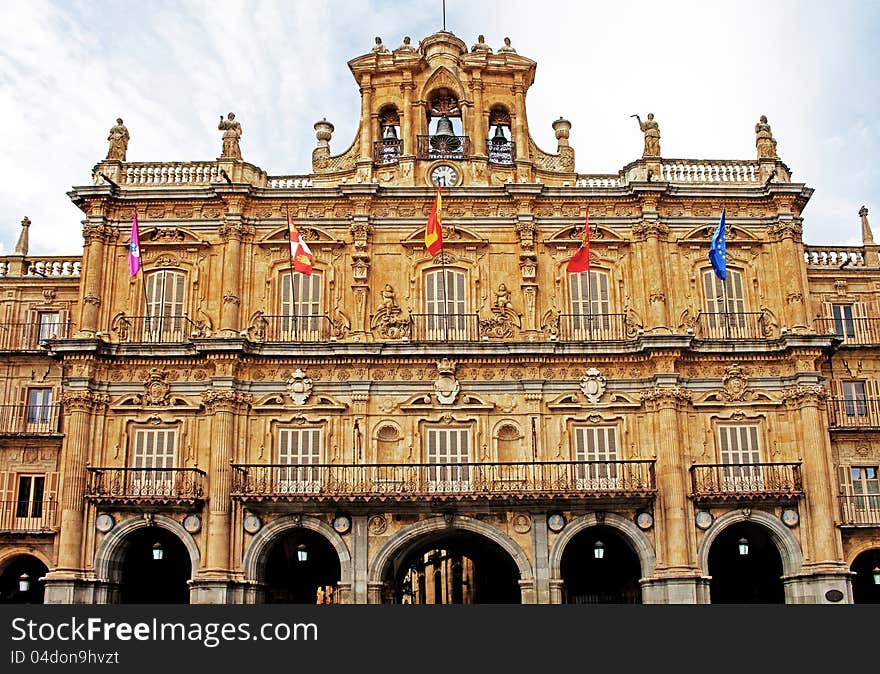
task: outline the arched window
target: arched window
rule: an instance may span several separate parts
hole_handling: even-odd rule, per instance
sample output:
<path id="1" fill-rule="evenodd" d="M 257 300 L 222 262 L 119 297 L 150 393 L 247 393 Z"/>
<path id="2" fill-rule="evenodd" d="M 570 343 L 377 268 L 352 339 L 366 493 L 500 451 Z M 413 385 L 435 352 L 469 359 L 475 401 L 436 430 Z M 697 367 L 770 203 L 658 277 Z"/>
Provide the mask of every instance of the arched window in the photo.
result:
<path id="1" fill-rule="evenodd" d="M 511 164 L 515 156 L 511 127 L 511 118 L 507 109 L 502 106 L 494 106 L 490 112 L 489 119 L 489 136 L 487 140 L 487 150 L 489 162 L 499 164 Z"/>
<path id="2" fill-rule="evenodd" d="M 378 117 L 380 129 L 380 139 L 374 143 L 374 161 L 379 164 L 394 164 L 398 162 L 402 149 L 400 133 L 400 115 L 395 105 L 389 104 L 380 109 Z"/>
<path id="3" fill-rule="evenodd" d="M 454 92 L 448 89 L 439 89 L 431 94 L 426 109 L 428 128 L 428 136 L 419 136 L 418 141 L 417 153 L 420 158 L 435 159 L 460 159 L 470 156 L 469 138 L 462 135 L 461 120 L 461 110 L 457 96 Z"/>
<path id="4" fill-rule="evenodd" d="M 475 317 L 468 313 L 466 274 L 462 271 L 451 269 L 439 269 L 428 272 L 425 276 L 425 311 L 423 332 L 416 326 L 418 336 L 430 340 L 459 340 L 474 339 L 476 335 Z"/>
<path id="5" fill-rule="evenodd" d="M 592 270 L 588 272 L 569 274 L 571 313 L 567 322 L 560 327 L 569 334 L 563 337 L 577 340 L 605 340 L 622 338 L 622 324 L 611 315 L 610 307 L 609 274 L 603 271 Z"/>
<path id="6" fill-rule="evenodd" d="M 323 341 L 328 335 L 329 322 L 322 312 L 322 274 L 314 270 L 311 274 L 295 273 L 284 273 L 281 279 L 281 308 L 280 333 L 277 337 L 282 341 Z"/>
<path id="7" fill-rule="evenodd" d="M 182 271 L 168 270 L 157 270 L 145 273 L 145 293 L 146 315 L 144 322 L 143 339 L 148 342 L 176 342 L 188 339 L 190 322 L 185 315 L 185 300 L 186 276 Z"/>

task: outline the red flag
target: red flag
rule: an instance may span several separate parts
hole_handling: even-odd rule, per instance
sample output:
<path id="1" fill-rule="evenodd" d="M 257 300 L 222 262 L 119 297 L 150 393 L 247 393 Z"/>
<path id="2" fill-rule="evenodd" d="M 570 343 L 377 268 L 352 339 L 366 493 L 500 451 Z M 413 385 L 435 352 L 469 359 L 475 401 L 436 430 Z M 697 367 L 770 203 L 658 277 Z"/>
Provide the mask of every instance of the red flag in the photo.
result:
<path id="1" fill-rule="evenodd" d="M 301 237 L 288 212 L 288 223 L 291 261 L 295 271 L 310 275 L 312 272 L 312 253 L 308 246 Z"/>
<path id="2" fill-rule="evenodd" d="M 577 273 L 589 271 L 590 267 L 590 247 L 589 216 L 587 207 L 586 212 L 586 218 L 583 239 L 580 247 L 568 262 L 567 269 L 568 273 Z"/>
<path id="3" fill-rule="evenodd" d="M 137 211 L 135 208 L 133 216 L 131 235 L 129 247 L 129 257 L 130 277 L 134 277 L 140 269 L 141 265 L 141 260 L 139 244 L 139 235 Z"/>
<path id="4" fill-rule="evenodd" d="M 428 251 L 432 255 L 436 255 L 442 248 L 443 239 L 442 236 L 442 219 L 441 215 L 442 205 L 441 190 L 438 185 L 435 202 L 427 222 L 424 241 Z"/>

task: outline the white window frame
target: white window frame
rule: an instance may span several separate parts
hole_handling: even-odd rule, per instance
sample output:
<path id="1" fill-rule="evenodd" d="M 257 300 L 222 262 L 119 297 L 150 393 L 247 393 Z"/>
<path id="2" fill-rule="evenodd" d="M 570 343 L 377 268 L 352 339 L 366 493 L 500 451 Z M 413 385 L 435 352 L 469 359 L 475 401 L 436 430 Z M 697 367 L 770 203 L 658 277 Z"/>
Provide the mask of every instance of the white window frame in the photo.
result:
<path id="1" fill-rule="evenodd" d="M 876 466 L 855 465 L 850 467 L 850 476 L 855 510 L 860 512 L 860 518 L 864 518 L 870 514 L 866 521 L 880 522 L 880 469 Z"/>
<path id="2" fill-rule="evenodd" d="M 703 271 L 703 286 L 706 304 L 706 327 L 710 332 L 710 336 L 729 338 L 748 337 L 748 323 L 746 313 L 745 289 L 743 275 L 739 270 L 728 268 L 726 272 L 726 279 L 722 282 L 711 268 Z"/>
<path id="3" fill-rule="evenodd" d="M 620 489 L 621 481 L 619 468 L 617 427 L 612 425 L 578 425 L 573 428 L 573 453 L 575 462 L 575 487 L 580 490 L 597 491 Z"/>
<path id="4" fill-rule="evenodd" d="M 612 334 L 610 290 L 610 274 L 601 270 L 592 270 L 569 275 L 569 287 L 572 327 L 572 338 L 576 340 L 611 339 L 618 336 Z"/>
<path id="5" fill-rule="evenodd" d="M 441 268 L 427 271 L 424 276 L 425 302 L 425 338 L 433 341 L 456 340 L 464 340 L 468 338 L 468 285 L 468 275 L 460 269 Z M 444 272 L 446 281 L 444 286 Z"/>
<path id="6" fill-rule="evenodd" d="M 144 322 L 143 337 L 146 342 L 180 342 L 189 339 L 188 321 L 184 318 L 186 314 L 186 273 L 178 270 L 161 269 L 146 272 L 144 282 L 144 288 L 147 311 Z"/>
<path id="7" fill-rule="evenodd" d="M 279 468 L 278 489 L 280 493 L 315 493 L 321 490 L 321 481 L 320 468 L 307 466 L 321 463 L 323 435 L 321 427 L 308 427 L 304 428 L 278 428 L 278 463 L 287 466 L 298 466 L 289 468 Z"/>
<path id="8" fill-rule="evenodd" d="M 39 529 L 43 516 L 46 498 L 46 490 L 47 482 L 45 474 L 26 473 L 17 475 L 15 514 L 15 521 L 14 528 L 28 530 Z M 27 485 L 23 484 L 24 479 L 28 481 Z M 22 505 L 26 506 L 22 514 Z M 21 493 L 26 490 L 26 494 Z"/>
<path id="9" fill-rule="evenodd" d="M 27 398 L 25 416 L 26 422 L 28 426 L 42 426 L 46 425 L 51 421 L 52 413 L 52 405 L 53 391 L 51 387 L 27 387 Z"/>
<path id="10" fill-rule="evenodd" d="M 761 445 L 760 426 L 756 424 L 719 424 L 717 430 L 719 457 L 722 465 L 721 490 L 725 492 L 759 492 L 764 490 L 764 478 L 762 466 L 749 464 L 760 464 L 762 455 Z"/>
<path id="11" fill-rule="evenodd" d="M 61 312 L 56 310 L 44 310 L 37 312 L 37 342 L 39 343 L 45 340 L 57 338 L 59 336 L 61 323 Z"/>
<path id="12" fill-rule="evenodd" d="M 176 468 L 177 444 L 177 429 L 167 428 L 150 429 L 137 427 L 132 433 L 133 450 L 131 454 L 130 467 L 135 469 L 131 476 L 131 487 L 135 494 L 146 496 L 174 496 L 175 472 L 168 469 Z"/>
<path id="13" fill-rule="evenodd" d="M 844 413 L 847 418 L 867 418 L 869 415 L 868 403 L 867 382 L 863 380 L 842 380 L 840 383 L 844 406 Z"/>
<path id="14" fill-rule="evenodd" d="M 425 429 L 426 463 L 430 464 L 427 470 L 427 491 L 432 492 L 466 492 L 471 490 L 471 482 L 470 465 L 457 466 L 456 464 L 469 464 L 471 455 L 471 428 L 459 426 L 432 426 Z"/>
<path id="15" fill-rule="evenodd" d="M 281 319 L 280 341 L 307 342 L 321 341 L 322 322 L 324 318 L 322 309 L 323 273 L 314 269 L 310 275 L 297 272 L 284 272 L 281 277 L 279 302 Z"/>

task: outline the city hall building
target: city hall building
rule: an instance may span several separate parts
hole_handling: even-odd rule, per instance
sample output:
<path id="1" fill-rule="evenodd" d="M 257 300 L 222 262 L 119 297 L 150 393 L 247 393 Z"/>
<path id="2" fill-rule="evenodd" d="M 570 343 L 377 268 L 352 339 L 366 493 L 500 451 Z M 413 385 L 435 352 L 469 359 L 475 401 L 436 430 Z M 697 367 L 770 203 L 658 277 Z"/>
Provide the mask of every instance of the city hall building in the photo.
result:
<path id="1" fill-rule="evenodd" d="M 27 218 L 14 254 L 0 258 L 0 411 L 0 598 L 3 602 L 100 603 L 839 603 L 880 602 L 880 251 L 861 208 L 862 246 L 804 246 L 802 213 L 814 189 L 792 180 L 766 119 L 740 131 L 755 138 L 756 156 L 735 160 L 667 158 L 661 151 L 660 119 L 633 119 L 633 160 L 609 175 L 577 174 L 567 119 L 552 122 L 558 146 L 540 149 L 531 136 L 525 102 L 537 65 L 510 45 L 467 44 L 448 31 L 413 44 L 374 45 L 348 63 L 362 99 L 357 136 L 334 139 L 331 121 L 318 121 L 309 175 L 266 175 L 240 147 L 241 123 L 231 114 L 214 130 L 221 156 L 209 161 L 138 162 L 126 158 L 128 132 L 118 119 L 107 156 L 68 196 L 83 213 L 83 250 L 59 257 L 29 255 Z M 707 254 L 724 212 L 726 272 L 723 282 Z M 442 247 L 430 253 L 424 237 L 440 186 Z M 312 256 L 309 272 L 292 269 L 289 221 Z M 140 269 L 131 274 L 133 215 L 137 212 Z M 585 269 L 571 273 L 567 262 L 588 245 Z"/>

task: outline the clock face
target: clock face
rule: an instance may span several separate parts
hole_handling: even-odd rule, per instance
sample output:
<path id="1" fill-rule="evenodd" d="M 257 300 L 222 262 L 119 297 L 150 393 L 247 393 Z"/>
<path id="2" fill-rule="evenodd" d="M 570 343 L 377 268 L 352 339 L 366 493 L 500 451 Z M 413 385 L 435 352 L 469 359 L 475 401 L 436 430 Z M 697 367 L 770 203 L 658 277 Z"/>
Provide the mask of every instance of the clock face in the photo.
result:
<path id="1" fill-rule="evenodd" d="M 451 187 L 457 185 L 459 178 L 458 171 L 453 167 L 447 164 L 436 165 L 431 171 L 430 175 L 432 183 L 440 187 Z"/>

